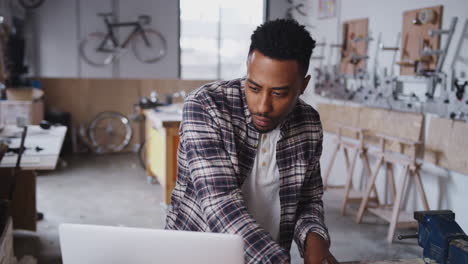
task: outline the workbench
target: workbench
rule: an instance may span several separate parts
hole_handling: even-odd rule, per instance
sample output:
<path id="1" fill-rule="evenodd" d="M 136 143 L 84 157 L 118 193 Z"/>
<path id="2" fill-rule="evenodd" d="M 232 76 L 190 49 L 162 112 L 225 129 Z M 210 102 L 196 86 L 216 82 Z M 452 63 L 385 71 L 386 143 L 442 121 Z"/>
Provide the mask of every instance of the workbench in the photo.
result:
<path id="1" fill-rule="evenodd" d="M 182 104 L 175 104 L 165 107 L 160 107 L 156 110 L 145 110 L 144 114 L 146 118 L 145 132 L 146 142 L 146 167 L 147 175 L 156 179 L 160 183 L 163 188 L 164 198 L 165 203 L 169 205 L 171 193 L 176 183 L 177 171 L 177 151 L 179 143 L 179 128 L 182 118 Z"/>
<path id="2" fill-rule="evenodd" d="M 16 176 L 16 186 L 13 195 L 11 206 L 11 210 L 13 221 L 13 225 L 15 229 L 24 229 L 34 231 L 36 230 L 36 218 L 37 214 L 36 207 L 36 170 L 55 170 L 67 129 L 65 126 L 53 126 L 46 131 L 38 126 L 28 126 L 28 131 L 25 140 L 24 146 L 26 149 L 23 154 L 20 165 L 21 170 Z M 3 158 L 0 164 L 0 198 L 8 199 L 8 188 L 9 184 L 4 184 L 13 173 L 17 158 L 17 154 L 8 153 Z M 6 126 L 0 132 L 0 138 L 9 140 L 8 144 L 10 148 L 16 148 L 20 146 L 21 136 L 23 129 L 15 126 Z"/>

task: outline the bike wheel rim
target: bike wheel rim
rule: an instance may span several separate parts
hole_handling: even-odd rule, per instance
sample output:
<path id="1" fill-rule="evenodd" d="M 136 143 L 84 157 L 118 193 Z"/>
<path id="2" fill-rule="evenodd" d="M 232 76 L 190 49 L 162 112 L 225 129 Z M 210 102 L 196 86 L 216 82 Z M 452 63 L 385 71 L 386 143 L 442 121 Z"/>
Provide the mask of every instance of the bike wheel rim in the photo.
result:
<path id="1" fill-rule="evenodd" d="M 103 38 L 104 40 L 105 34 L 100 32 L 95 32 L 88 35 L 80 42 L 79 51 L 80 52 L 80 56 L 87 64 L 98 67 L 103 67 L 112 64 L 114 61 L 116 56 L 114 52 L 111 52 L 107 55 L 105 59 L 96 60 L 95 58 L 93 59 L 90 58 L 89 50 L 90 50 L 88 46 L 93 47 L 94 47 L 93 43 L 91 42 L 96 41 L 99 43 Z"/>
<path id="2" fill-rule="evenodd" d="M 91 123 L 89 127 L 89 133 L 91 142 L 94 146 L 102 149 L 109 152 L 118 152 L 122 150 L 127 147 L 130 142 L 133 133 L 132 128 L 128 119 L 123 115 L 119 113 L 115 112 L 103 112 L 96 117 Z M 111 137 L 114 136 L 110 134 L 109 131 L 101 131 L 103 123 L 107 120 L 114 120 L 118 124 L 124 129 L 124 134 L 121 141 L 116 144 L 107 145 L 104 143 L 108 142 L 108 139 L 103 139 L 102 135 Z M 108 129 L 108 125 L 103 128 Z M 118 134 L 121 135 L 122 133 Z"/>
<path id="3" fill-rule="evenodd" d="M 151 42 L 151 39 L 156 43 L 155 54 L 150 56 L 146 58 L 144 54 L 143 55 L 141 49 L 142 41 L 141 32 L 136 33 L 132 36 L 131 47 L 132 45 L 132 50 L 136 58 L 140 61 L 144 63 L 154 63 L 160 60 L 166 55 L 167 51 L 167 42 L 161 33 L 154 30 L 145 30 L 144 32 L 148 39 L 149 38 Z"/>

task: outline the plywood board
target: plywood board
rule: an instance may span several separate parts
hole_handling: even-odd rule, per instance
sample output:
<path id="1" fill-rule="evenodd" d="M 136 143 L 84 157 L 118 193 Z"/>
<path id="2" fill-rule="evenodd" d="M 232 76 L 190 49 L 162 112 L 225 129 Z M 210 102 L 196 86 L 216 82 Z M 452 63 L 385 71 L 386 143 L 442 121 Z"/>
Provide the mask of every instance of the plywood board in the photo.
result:
<path id="1" fill-rule="evenodd" d="M 423 115 L 419 113 L 403 112 L 391 110 L 387 110 L 385 117 L 380 124 L 379 131 L 387 131 L 389 135 L 414 141 L 420 141 L 421 137 L 423 122 Z"/>
<path id="2" fill-rule="evenodd" d="M 421 137 L 423 122 L 423 115 L 418 113 L 402 112 L 377 108 L 371 108 L 365 107 L 360 110 L 359 126 L 367 130 L 372 134 L 384 134 L 390 136 L 413 141 L 419 141 Z M 408 155 L 412 154 L 412 150 L 406 146 L 402 145 L 397 142 L 388 142 L 385 147 L 392 151 L 403 153 Z M 368 139 L 368 143 L 375 145 L 378 145 L 378 140 L 372 137 Z"/>
<path id="3" fill-rule="evenodd" d="M 366 64 L 366 60 L 360 60 L 355 63 L 351 60 L 353 54 L 360 56 L 367 56 L 368 42 L 366 41 L 359 41 L 355 42 L 354 40 L 360 38 L 365 38 L 369 37 L 368 28 L 369 21 L 366 17 L 365 19 L 359 19 L 355 20 L 347 21 L 343 23 L 343 43 L 341 60 L 340 65 L 340 72 L 350 74 L 356 73 L 360 69 L 364 69 Z"/>
<path id="4" fill-rule="evenodd" d="M 388 111 L 383 109 L 377 108 L 373 108 L 363 107 L 360 112 L 359 121 L 359 127 L 360 127 L 367 130 L 371 133 L 374 134 L 379 133 L 383 133 L 385 130 L 383 124 L 383 119 L 384 121 Z"/>
<path id="5" fill-rule="evenodd" d="M 345 125 L 355 127 L 357 128 L 359 123 L 359 114 L 360 108 L 358 107 L 342 105 L 330 104 L 319 104 L 317 108 L 321 118 L 323 130 L 327 132 L 337 134 L 338 132 L 337 122 Z M 356 138 L 356 133 L 344 129 L 342 135 L 348 137 Z"/>
<path id="6" fill-rule="evenodd" d="M 451 133 L 450 134 L 448 148 L 445 152 L 449 161 L 449 169 L 465 174 L 468 174 L 468 123 L 458 121 L 454 121 Z"/>
<path id="7" fill-rule="evenodd" d="M 373 108 L 363 107 L 360 112 L 359 122 L 359 126 L 368 130 L 373 133 L 379 133 L 414 141 L 418 141 L 421 136 L 421 132 L 423 121 L 423 115 L 418 113 L 402 112 L 377 108 Z"/>
<path id="8" fill-rule="evenodd" d="M 400 75 L 415 75 L 415 68 L 414 63 L 422 60 L 427 61 L 427 70 L 433 70 L 436 68 L 437 58 L 436 56 L 430 56 L 423 59 L 421 56 L 422 47 L 426 46 L 431 49 L 436 50 L 440 48 L 440 36 L 430 37 L 428 33 L 429 30 L 441 28 L 442 18 L 443 6 L 436 6 L 431 7 L 407 11 L 403 13 L 403 18 L 402 41 L 400 49 L 401 50 L 400 67 Z M 418 24 L 414 24 L 413 21 L 418 19 L 418 15 L 422 12 L 432 12 L 434 17 L 430 22 Z"/>
<path id="9" fill-rule="evenodd" d="M 443 119 L 434 117 L 430 119 L 429 129 L 426 142 L 426 149 L 424 159 L 429 162 L 444 168 L 464 174 L 468 174 L 468 139 L 466 135 L 468 135 L 468 123 L 459 121 L 455 121 L 448 119 Z"/>
<path id="10" fill-rule="evenodd" d="M 453 120 L 440 118 L 436 117 L 433 117 L 428 120 L 429 124 L 428 132 L 426 136 L 424 160 L 436 165 L 446 168 L 450 168 L 448 157 L 446 151 L 449 151 L 449 140 L 451 132 L 453 125 Z"/>

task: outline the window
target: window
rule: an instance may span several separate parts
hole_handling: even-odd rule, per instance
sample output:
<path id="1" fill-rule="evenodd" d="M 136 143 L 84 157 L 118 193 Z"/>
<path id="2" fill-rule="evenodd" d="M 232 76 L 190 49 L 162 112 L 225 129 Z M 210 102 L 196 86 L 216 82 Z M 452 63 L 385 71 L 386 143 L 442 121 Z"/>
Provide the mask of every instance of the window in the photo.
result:
<path id="1" fill-rule="evenodd" d="M 264 0 L 184 0 L 180 0 L 180 18 L 181 32 L 180 36 L 181 58 L 181 79 L 222 79 L 226 80 L 241 77 L 246 74 L 246 59 L 248 50 L 250 43 L 250 36 L 255 28 L 264 21 Z"/>

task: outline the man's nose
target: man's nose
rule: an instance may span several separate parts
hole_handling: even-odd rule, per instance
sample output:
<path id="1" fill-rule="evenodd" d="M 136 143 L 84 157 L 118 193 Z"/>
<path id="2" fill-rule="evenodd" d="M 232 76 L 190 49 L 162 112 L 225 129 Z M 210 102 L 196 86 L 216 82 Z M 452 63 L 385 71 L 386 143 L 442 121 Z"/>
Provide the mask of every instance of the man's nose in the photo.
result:
<path id="1" fill-rule="evenodd" d="M 266 114 L 271 112 L 273 108 L 272 105 L 272 101 L 271 96 L 267 95 L 269 94 L 263 94 L 265 95 L 261 95 L 261 97 L 258 103 L 258 110 L 257 112 L 261 114 Z"/>

